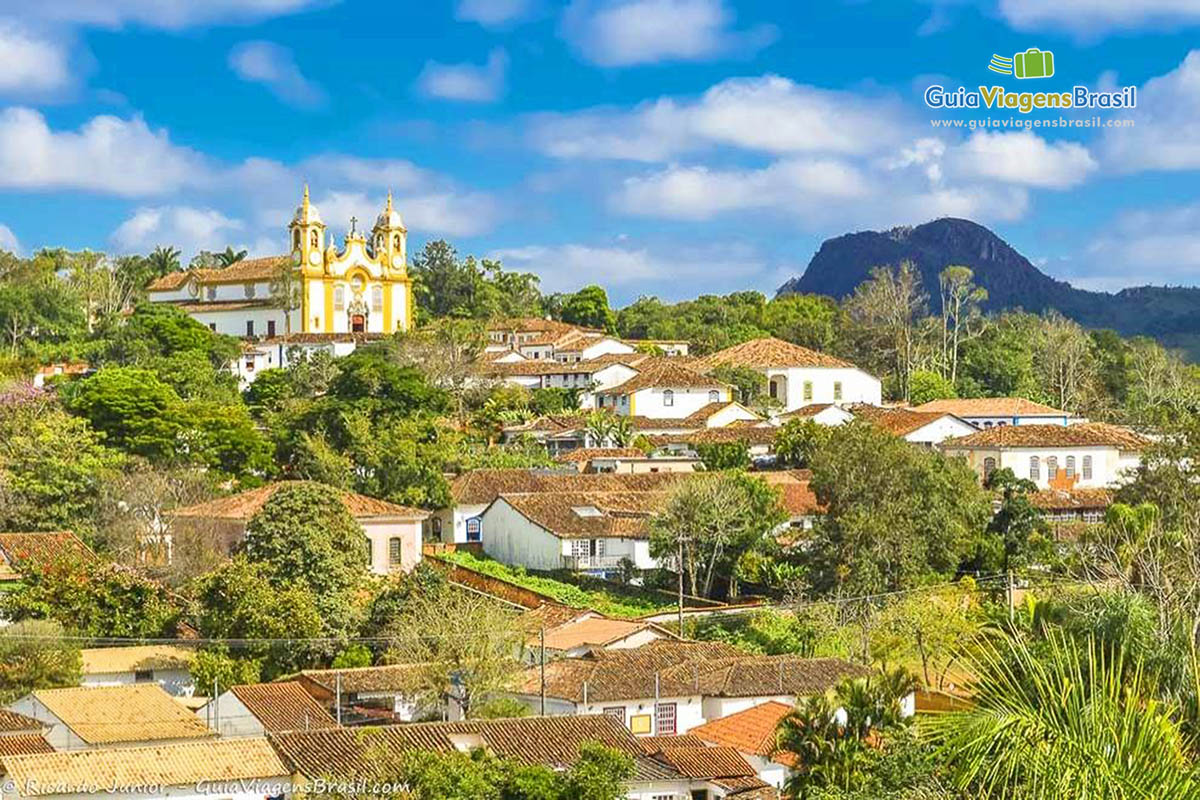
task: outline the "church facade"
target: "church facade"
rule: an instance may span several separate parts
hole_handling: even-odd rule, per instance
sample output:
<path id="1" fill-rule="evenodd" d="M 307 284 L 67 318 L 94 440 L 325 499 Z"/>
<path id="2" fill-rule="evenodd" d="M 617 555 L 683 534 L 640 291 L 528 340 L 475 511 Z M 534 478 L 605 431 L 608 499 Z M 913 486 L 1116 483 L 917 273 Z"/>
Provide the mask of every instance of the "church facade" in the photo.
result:
<path id="1" fill-rule="evenodd" d="M 286 365 L 288 350 L 325 349 L 340 356 L 352 351 L 357 342 L 411 329 L 413 317 L 413 292 L 406 261 L 407 233 L 400 214 L 393 208 L 391 192 L 369 235 L 357 231 L 355 219 L 340 251 L 336 246 L 305 186 L 303 199 L 288 227 L 289 255 L 247 259 L 223 268 L 180 271 L 159 278 L 148 287 L 148 300 L 173 304 L 215 332 L 245 339 L 244 357 L 234 370 L 247 382 L 258 369 Z"/>

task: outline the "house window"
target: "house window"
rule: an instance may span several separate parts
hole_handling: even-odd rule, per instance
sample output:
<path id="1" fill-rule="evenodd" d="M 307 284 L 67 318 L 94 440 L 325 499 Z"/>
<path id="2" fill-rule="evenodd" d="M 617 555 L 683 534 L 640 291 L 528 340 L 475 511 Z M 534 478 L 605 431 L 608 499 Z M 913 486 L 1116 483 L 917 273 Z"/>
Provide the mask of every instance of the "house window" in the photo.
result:
<path id="1" fill-rule="evenodd" d="M 841 401 L 843 398 L 843 385 L 841 381 L 835 381 L 833 385 L 833 397 L 834 401 Z"/>
<path id="2" fill-rule="evenodd" d="M 383 289 L 379 286 L 372 287 L 371 298 L 371 307 L 373 311 L 381 311 L 383 304 Z"/>
<path id="3" fill-rule="evenodd" d="M 708 397 L 709 403 L 715 403 L 720 402 L 720 395 L 719 391 L 715 390 L 710 390 Z"/>
<path id="4" fill-rule="evenodd" d="M 769 382 L 769 395 L 771 399 L 776 399 L 778 395 L 778 385 L 776 381 L 773 380 Z"/>
<path id="5" fill-rule="evenodd" d="M 983 462 L 984 470 L 984 477 L 985 479 L 989 478 L 996 468 L 996 459 L 992 457 L 986 457 Z"/>
<path id="6" fill-rule="evenodd" d="M 1091 480 L 1093 476 L 1093 461 L 1091 455 L 1085 455 L 1082 459 L 1082 478 L 1085 480 Z"/>
<path id="7" fill-rule="evenodd" d="M 571 557 L 577 559 L 585 558 L 589 555 L 590 549 L 591 541 L 586 539 L 573 539 L 570 544 L 571 548 Z"/>
<path id="8" fill-rule="evenodd" d="M 442 521 L 439 517 L 434 517 L 432 521 L 432 531 L 434 536 L 440 537 L 442 533 Z"/>
<path id="9" fill-rule="evenodd" d="M 340 311 L 345 309 L 345 286 L 338 286 L 334 288 L 334 309 Z"/>
<path id="10" fill-rule="evenodd" d="M 256 295 L 256 285 L 253 283 L 246 283 L 244 286 L 244 294 L 247 299 L 253 299 Z"/>
<path id="11" fill-rule="evenodd" d="M 1076 467 L 1076 460 L 1074 456 L 1066 456 L 1066 477 L 1069 479 L 1075 477 Z"/>
<path id="12" fill-rule="evenodd" d="M 246 337 L 252 337 L 255 335 L 254 326 L 254 320 L 246 320 Z"/>
<path id="13" fill-rule="evenodd" d="M 676 735 L 676 703 L 656 703 L 655 710 L 656 735 Z"/>
<path id="14" fill-rule="evenodd" d="M 805 401 L 809 401 L 813 400 L 813 384 L 810 380 L 803 383 L 803 398 Z"/>
<path id="15" fill-rule="evenodd" d="M 1039 456 L 1031 456 L 1029 460 L 1029 479 L 1035 481 L 1040 480 L 1041 474 Z"/>
<path id="16" fill-rule="evenodd" d="M 211 301 L 216 299 L 216 286 L 210 286 L 206 287 L 205 294 L 207 300 Z"/>
<path id="17" fill-rule="evenodd" d="M 275 320 L 268 320 L 267 325 L 267 337 L 274 337 L 276 334 L 276 324 Z"/>
<path id="18" fill-rule="evenodd" d="M 135 670 L 134 675 L 134 679 L 135 683 L 149 683 L 154 681 L 154 677 L 153 670 Z"/>
<path id="19" fill-rule="evenodd" d="M 466 520 L 466 540 L 469 542 L 477 542 L 481 541 L 481 519 L 477 517 Z"/>
<path id="20" fill-rule="evenodd" d="M 393 566 L 401 564 L 402 556 L 402 540 L 396 536 L 389 539 L 389 564 Z"/>
<path id="21" fill-rule="evenodd" d="M 216 327 L 217 329 L 216 323 L 209 323 L 209 327 L 210 331 L 215 332 L 216 332 Z"/>
<path id="22" fill-rule="evenodd" d="M 674 394 L 672 390 L 668 389 L 663 391 L 663 404 L 665 407 L 669 407 L 673 406 L 674 402 Z"/>
<path id="23" fill-rule="evenodd" d="M 622 705 L 615 707 L 602 708 L 602 713 L 615 718 L 620 721 L 623 725 L 625 721 L 625 709 Z"/>
<path id="24" fill-rule="evenodd" d="M 1058 471 L 1058 461 L 1056 456 L 1046 458 L 1047 474 L 1048 479 L 1053 480 L 1057 477 Z"/>

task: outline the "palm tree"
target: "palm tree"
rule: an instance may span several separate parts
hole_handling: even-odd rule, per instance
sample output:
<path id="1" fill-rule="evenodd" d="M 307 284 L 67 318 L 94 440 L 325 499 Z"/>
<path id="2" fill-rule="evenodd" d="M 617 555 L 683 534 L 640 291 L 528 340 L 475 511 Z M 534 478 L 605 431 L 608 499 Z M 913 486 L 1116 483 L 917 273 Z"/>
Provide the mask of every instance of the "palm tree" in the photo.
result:
<path id="1" fill-rule="evenodd" d="M 605 447 L 613 435 L 614 415 L 601 411 L 595 411 L 588 415 L 585 432 L 587 438 L 593 447 Z"/>
<path id="2" fill-rule="evenodd" d="M 180 258 L 181 252 L 177 249 L 172 247 L 159 245 L 146 257 L 146 262 L 152 269 L 154 276 L 161 276 L 182 269 Z"/>
<path id="3" fill-rule="evenodd" d="M 633 440 L 635 433 L 633 423 L 630 417 L 621 415 L 617 415 L 612 419 L 609 431 L 609 436 L 612 446 L 624 448 L 629 447 Z"/>
<path id="4" fill-rule="evenodd" d="M 977 677 L 973 708 L 930 718 L 927 730 L 938 744 L 958 787 L 974 796 L 1048 800 L 1200 797 L 1200 782 L 1172 707 L 1154 698 L 1139 665 L 1129 666 L 1120 650 L 1114 653 L 1091 639 L 1079 646 L 1059 634 L 1051 634 L 1036 653 L 1025 640 L 1008 637 L 982 647 L 971 665 Z"/>
<path id="5" fill-rule="evenodd" d="M 246 258 L 248 251 L 246 250 L 234 251 L 230 245 L 222 252 L 215 254 L 217 259 L 222 267 L 228 267 Z"/>

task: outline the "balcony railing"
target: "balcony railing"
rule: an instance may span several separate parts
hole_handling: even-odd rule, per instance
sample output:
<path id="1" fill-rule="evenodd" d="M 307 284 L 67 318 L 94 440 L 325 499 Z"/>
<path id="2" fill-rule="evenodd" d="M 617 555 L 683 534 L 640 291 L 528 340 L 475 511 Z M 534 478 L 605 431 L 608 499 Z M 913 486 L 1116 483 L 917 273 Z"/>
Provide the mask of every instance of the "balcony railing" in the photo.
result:
<path id="1" fill-rule="evenodd" d="M 605 569 L 619 569 L 622 563 L 630 557 L 622 555 L 607 555 L 601 556 L 591 555 L 583 556 L 563 556 L 564 569 L 575 571 Z"/>

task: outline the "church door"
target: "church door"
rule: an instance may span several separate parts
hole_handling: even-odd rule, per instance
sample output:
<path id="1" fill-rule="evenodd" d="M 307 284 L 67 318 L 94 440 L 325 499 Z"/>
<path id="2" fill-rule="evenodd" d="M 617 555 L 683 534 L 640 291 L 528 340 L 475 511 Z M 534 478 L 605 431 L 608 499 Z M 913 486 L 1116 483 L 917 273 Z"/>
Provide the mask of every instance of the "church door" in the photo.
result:
<path id="1" fill-rule="evenodd" d="M 359 314 L 351 315 L 351 328 L 352 332 L 365 332 L 366 324 L 364 315 Z"/>

